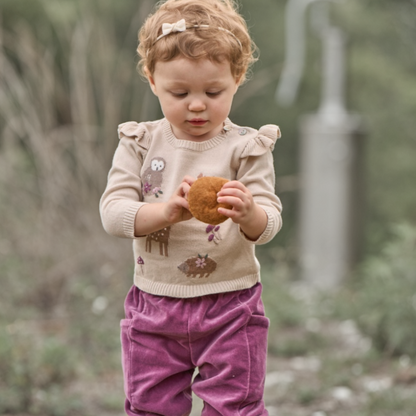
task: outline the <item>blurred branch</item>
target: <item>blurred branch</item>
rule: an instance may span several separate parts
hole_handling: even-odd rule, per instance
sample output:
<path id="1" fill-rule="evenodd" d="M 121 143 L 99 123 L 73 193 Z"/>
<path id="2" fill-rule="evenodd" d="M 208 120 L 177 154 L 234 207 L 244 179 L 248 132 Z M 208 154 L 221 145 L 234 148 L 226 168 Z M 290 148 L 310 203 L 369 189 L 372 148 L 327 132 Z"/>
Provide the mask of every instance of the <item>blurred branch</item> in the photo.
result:
<path id="1" fill-rule="evenodd" d="M 46 237 L 42 243 L 48 246 L 62 230 L 63 221 L 69 221 L 72 226 L 87 230 L 98 225 L 91 221 L 91 216 L 98 219 L 98 199 L 104 187 L 110 162 L 117 144 L 117 125 L 124 120 L 137 119 L 137 113 L 152 111 L 152 106 L 143 101 L 144 91 L 147 87 L 139 78 L 132 57 L 135 53 L 119 46 L 111 16 L 96 16 L 86 10 L 79 18 L 61 28 L 61 22 L 51 20 L 46 30 L 51 30 L 51 36 L 39 40 L 36 30 L 27 22 L 21 21 L 10 30 L 2 30 L 0 37 L 0 134 L 3 140 L 0 156 L 1 171 L 6 173 L 0 178 L 1 191 L 10 194 L 9 198 L 2 201 L 2 208 L 12 210 L 14 205 L 20 205 L 23 201 L 34 210 L 21 215 L 34 215 L 38 219 L 34 225 Z M 141 3 L 140 11 L 132 19 L 130 25 L 131 29 L 147 10 L 151 1 Z M 19 198 L 13 190 L 22 190 Z"/>

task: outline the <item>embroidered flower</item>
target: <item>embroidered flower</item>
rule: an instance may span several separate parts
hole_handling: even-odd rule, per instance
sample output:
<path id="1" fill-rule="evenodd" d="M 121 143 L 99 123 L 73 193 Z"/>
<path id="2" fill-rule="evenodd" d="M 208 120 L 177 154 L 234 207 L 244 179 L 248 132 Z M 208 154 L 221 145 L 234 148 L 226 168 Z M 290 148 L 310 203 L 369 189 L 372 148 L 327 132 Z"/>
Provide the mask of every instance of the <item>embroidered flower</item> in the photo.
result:
<path id="1" fill-rule="evenodd" d="M 150 192 L 152 188 L 152 185 L 147 182 L 146 182 L 143 187 L 144 193 L 146 194 Z"/>
<path id="2" fill-rule="evenodd" d="M 156 187 L 152 189 L 152 192 L 155 196 L 156 197 L 158 198 L 159 196 L 159 194 L 163 194 L 163 192 L 162 192 L 160 187 Z"/>
<path id="3" fill-rule="evenodd" d="M 195 263 L 197 268 L 203 268 L 207 265 L 206 264 L 205 258 L 203 258 L 199 257 L 200 258 L 196 259 L 196 262 Z"/>

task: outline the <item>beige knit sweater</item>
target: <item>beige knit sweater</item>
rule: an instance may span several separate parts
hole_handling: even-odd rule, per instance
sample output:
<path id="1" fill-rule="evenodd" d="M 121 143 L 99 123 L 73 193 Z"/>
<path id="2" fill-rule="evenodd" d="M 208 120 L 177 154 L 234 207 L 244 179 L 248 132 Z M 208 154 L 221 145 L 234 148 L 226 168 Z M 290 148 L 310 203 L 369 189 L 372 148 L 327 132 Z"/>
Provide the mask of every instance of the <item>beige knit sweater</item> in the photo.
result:
<path id="1" fill-rule="evenodd" d="M 166 119 L 156 121 L 143 123 L 129 122 L 119 125 L 119 143 L 108 178 L 108 184 L 100 202 L 100 212 L 104 228 L 111 235 L 132 239 L 135 261 L 134 284 L 142 290 L 155 295 L 186 298 L 250 288 L 260 280 L 260 267 L 255 255 L 255 245 L 269 242 L 281 228 L 281 204 L 274 192 L 274 172 L 272 152 L 276 139 L 280 137 L 278 126 L 266 125 L 258 131 L 247 127 L 242 128 L 226 120 L 223 131 L 217 136 L 204 142 L 181 141 L 173 135 L 170 124 Z M 167 201 L 180 184 L 185 175 L 198 176 L 217 176 L 232 180 L 239 180 L 250 190 L 255 200 L 265 211 L 268 217 L 267 227 L 256 242 L 247 239 L 236 224 L 229 219 L 214 228 L 195 219 L 178 223 L 157 232 L 138 238 L 134 236 L 134 222 L 137 211 L 145 204 Z"/>

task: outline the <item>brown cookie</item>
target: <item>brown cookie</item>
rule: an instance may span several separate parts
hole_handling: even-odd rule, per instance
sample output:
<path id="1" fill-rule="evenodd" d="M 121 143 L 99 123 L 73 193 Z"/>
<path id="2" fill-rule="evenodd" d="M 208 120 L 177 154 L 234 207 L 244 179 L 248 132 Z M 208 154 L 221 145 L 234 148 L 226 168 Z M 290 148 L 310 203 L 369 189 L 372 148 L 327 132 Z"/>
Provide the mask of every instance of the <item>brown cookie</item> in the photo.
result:
<path id="1" fill-rule="evenodd" d="M 218 212 L 218 208 L 222 207 L 228 209 L 232 209 L 232 206 L 225 204 L 221 204 L 217 202 L 217 194 L 228 180 L 220 177 L 201 177 L 194 182 L 189 190 L 188 197 L 189 209 L 193 216 L 199 220 L 207 224 L 216 225 L 222 223 L 229 218 L 219 213 Z"/>

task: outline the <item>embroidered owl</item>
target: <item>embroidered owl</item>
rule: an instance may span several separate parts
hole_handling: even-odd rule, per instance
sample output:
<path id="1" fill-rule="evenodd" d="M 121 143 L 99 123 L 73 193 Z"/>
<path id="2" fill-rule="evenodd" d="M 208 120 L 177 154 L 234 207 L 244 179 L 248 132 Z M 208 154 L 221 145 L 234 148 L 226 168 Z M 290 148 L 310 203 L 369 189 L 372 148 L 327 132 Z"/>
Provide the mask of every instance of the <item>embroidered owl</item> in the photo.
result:
<path id="1" fill-rule="evenodd" d="M 157 197 L 163 193 L 161 189 L 162 184 L 163 180 L 163 172 L 165 168 L 166 163 L 164 159 L 160 157 L 154 157 L 151 161 L 150 166 L 144 171 L 142 179 L 143 187 L 143 193 L 147 195 L 148 194 L 152 194 Z"/>

